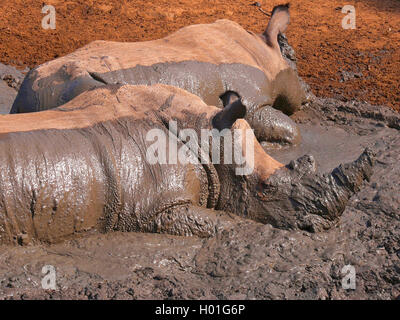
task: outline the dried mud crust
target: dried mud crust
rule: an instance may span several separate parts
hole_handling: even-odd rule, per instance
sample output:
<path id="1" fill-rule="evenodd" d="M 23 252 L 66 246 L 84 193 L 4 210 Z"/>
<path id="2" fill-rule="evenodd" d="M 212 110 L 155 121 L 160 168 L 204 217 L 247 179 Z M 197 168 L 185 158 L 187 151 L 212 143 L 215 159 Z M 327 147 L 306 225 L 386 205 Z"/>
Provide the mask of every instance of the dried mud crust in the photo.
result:
<path id="1" fill-rule="evenodd" d="M 228 0 L 206 1 L 183 0 L 175 1 L 163 0 L 147 1 L 99 0 L 74 0 L 68 1 L 50 0 L 45 3 L 55 5 L 57 16 L 56 30 L 45 30 L 41 28 L 41 21 L 44 16 L 41 12 L 42 2 L 35 0 L 14 0 L 11 6 L 6 0 L 0 4 L 0 62 L 21 67 L 33 67 L 73 51 L 94 40 L 134 41 L 151 40 L 160 38 L 184 26 L 196 23 L 209 23 L 222 18 L 234 20 L 250 31 L 263 32 L 269 18 L 253 5 L 254 0 Z M 344 15 L 341 11 L 344 2 L 337 0 L 324 1 L 302 0 L 291 0 L 291 25 L 286 33 L 297 54 L 300 75 L 309 83 L 316 95 L 338 98 L 345 100 L 352 98 L 369 101 L 374 104 L 383 104 L 399 110 L 400 56 L 400 2 L 396 0 L 364 0 L 353 3 L 356 9 L 356 30 L 345 30 L 340 26 Z M 278 0 L 269 1 L 261 0 L 259 2 L 265 11 L 270 11 L 274 6 L 286 1 Z"/>
<path id="2" fill-rule="evenodd" d="M 394 123 L 399 123 L 400 117 L 397 113 L 389 111 L 380 113 L 386 116 L 371 116 L 370 110 L 382 110 L 378 107 L 360 103 L 345 103 L 330 99 L 317 99 L 311 104 L 306 105 L 298 115 L 296 121 L 305 128 L 316 126 L 327 133 L 341 131 L 344 139 L 339 143 L 337 156 L 331 155 L 328 166 L 323 156 L 316 157 L 317 166 L 334 167 L 346 159 L 353 160 L 359 156 L 360 149 L 370 146 L 377 153 L 377 160 L 371 180 L 350 202 L 337 225 L 326 232 L 312 233 L 301 231 L 287 231 L 251 222 L 244 222 L 210 239 L 135 233 L 111 233 L 104 235 L 94 235 L 51 246 L 0 247 L 0 298 L 5 299 L 112 299 L 229 299 L 400 299 L 400 202 L 397 178 L 400 174 L 400 134 Z M 40 285 L 42 277 L 41 268 L 48 264 L 55 266 L 57 271 L 57 290 L 43 290 Z M 341 268 L 347 264 L 354 265 L 356 272 L 356 290 L 343 290 L 341 284 Z M 333 146 L 317 140 L 309 141 L 298 148 L 308 149 L 307 143 L 319 144 L 320 151 Z M 276 152 L 284 159 L 286 149 Z"/>

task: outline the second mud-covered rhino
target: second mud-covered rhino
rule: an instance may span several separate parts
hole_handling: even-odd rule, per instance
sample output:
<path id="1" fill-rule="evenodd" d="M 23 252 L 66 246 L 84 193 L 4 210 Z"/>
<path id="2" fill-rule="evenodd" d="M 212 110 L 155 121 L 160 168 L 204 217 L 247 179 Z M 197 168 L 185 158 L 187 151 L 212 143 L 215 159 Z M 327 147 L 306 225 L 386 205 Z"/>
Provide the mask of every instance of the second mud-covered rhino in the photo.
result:
<path id="1" fill-rule="evenodd" d="M 206 104 L 223 107 L 230 101 L 232 91 L 241 96 L 247 108 L 246 119 L 254 130 L 258 140 L 281 144 L 297 144 L 300 139 L 300 134 L 294 122 L 287 116 L 295 112 L 304 100 L 305 96 L 296 72 L 291 68 L 282 56 L 277 39 L 278 34 L 285 31 L 289 23 L 288 5 L 275 6 L 264 34 L 248 32 L 236 23 L 228 20 L 219 20 L 214 23 L 187 26 L 161 39 L 143 42 L 125 43 L 106 41 L 96 41 L 68 55 L 46 63 L 32 70 L 25 79 L 10 113 L 32 112 L 50 109 L 64 104 L 83 92 L 95 87 L 114 84 L 150 85 L 160 83 L 175 86 L 186 90 L 200 97 Z"/>

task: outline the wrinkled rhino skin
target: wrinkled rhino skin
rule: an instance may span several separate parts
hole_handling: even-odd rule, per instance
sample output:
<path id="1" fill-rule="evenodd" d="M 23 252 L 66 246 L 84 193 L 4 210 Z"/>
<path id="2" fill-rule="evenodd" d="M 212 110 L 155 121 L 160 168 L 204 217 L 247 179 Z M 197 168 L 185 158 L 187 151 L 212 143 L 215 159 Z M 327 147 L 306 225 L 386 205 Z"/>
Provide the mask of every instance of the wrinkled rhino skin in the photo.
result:
<path id="1" fill-rule="evenodd" d="M 33 114 L 9 115 L 3 117 L 14 117 L 12 121 L 3 118 L 0 127 L 0 164 L 3 174 L 0 180 L 0 244 L 14 241 L 18 235 L 25 234 L 32 238 L 47 242 L 55 242 L 90 230 L 107 231 L 112 230 L 162 232 L 184 235 L 209 235 L 215 233 L 212 215 L 202 218 L 208 202 L 213 202 L 214 191 L 209 185 L 209 177 L 202 165 L 149 165 L 146 161 L 146 150 L 151 143 L 145 141 L 145 135 L 151 129 L 161 129 L 168 135 L 168 131 L 158 117 L 155 108 L 160 106 L 177 92 L 175 88 L 151 87 L 136 87 L 133 91 L 130 86 L 125 86 L 112 93 L 115 88 L 106 88 L 85 93 L 68 104 L 54 110 Z M 178 94 L 171 102 L 171 108 L 196 98 L 195 104 L 205 105 L 197 97 Z M 191 209 L 191 204 L 198 204 L 199 210 Z M 191 220 L 196 220 L 196 228 L 192 229 Z M 178 147 L 183 145 L 178 141 Z"/>

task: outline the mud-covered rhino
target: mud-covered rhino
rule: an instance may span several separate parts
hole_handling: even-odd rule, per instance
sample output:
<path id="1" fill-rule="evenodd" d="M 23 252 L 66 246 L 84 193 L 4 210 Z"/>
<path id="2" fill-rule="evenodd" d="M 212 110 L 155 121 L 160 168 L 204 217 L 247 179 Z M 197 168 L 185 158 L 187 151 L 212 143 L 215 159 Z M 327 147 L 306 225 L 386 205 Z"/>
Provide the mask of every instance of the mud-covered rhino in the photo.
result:
<path id="1" fill-rule="evenodd" d="M 295 124 L 287 115 L 294 113 L 304 100 L 305 96 L 296 72 L 291 68 L 282 56 L 277 39 L 278 34 L 285 31 L 289 23 L 288 5 L 280 5 L 273 9 L 272 16 L 264 33 L 260 35 L 249 32 L 236 23 L 228 20 L 219 20 L 211 24 L 202 24 L 185 27 L 162 39 L 151 41 L 131 43 L 96 41 L 68 55 L 46 63 L 32 70 L 27 76 L 12 107 L 11 113 L 19 113 L 46 110 L 62 105 L 88 89 L 109 84 L 139 84 L 148 85 L 159 83 L 176 86 L 197 95 L 207 104 L 222 107 L 231 101 L 233 91 L 242 97 L 244 103 L 248 109 L 246 119 L 254 130 L 259 141 L 295 144 L 300 140 L 300 134 Z"/>
<path id="2" fill-rule="evenodd" d="M 235 213 L 239 216 L 286 229 L 298 228 L 313 231 L 325 229 L 336 223 L 351 196 L 360 189 L 364 179 L 368 179 L 372 173 L 373 157 L 368 149 L 353 163 L 342 165 L 326 175 L 316 174 L 312 157 L 305 156 L 285 166 L 267 155 L 253 135 L 254 149 L 253 172 L 248 175 L 236 175 L 237 164 L 190 163 L 162 164 L 150 164 L 146 155 L 154 141 L 147 141 L 147 133 L 156 128 L 176 138 L 179 147 L 186 141 L 179 140 L 179 131 L 185 128 L 192 128 L 201 136 L 200 129 L 246 130 L 251 127 L 243 118 L 247 109 L 238 98 L 222 109 L 204 103 L 200 98 L 179 88 L 159 84 L 151 86 L 110 85 L 88 90 L 61 107 L 41 112 L 0 116 L 0 243 L 24 242 L 28 240 L 53 242 L 94 231 L 106 232 L 112 230 L 154 232 L 185 235 L 211 236 L 242 219 L 226 213 Z M 169 124 L 172 119 L 177 122 L 177 129 L 171 130 Z M 233 140 L 240 148 L 244 148 L 243 141 Z M 245 158 L 249 154 L 241 149 Z"/>

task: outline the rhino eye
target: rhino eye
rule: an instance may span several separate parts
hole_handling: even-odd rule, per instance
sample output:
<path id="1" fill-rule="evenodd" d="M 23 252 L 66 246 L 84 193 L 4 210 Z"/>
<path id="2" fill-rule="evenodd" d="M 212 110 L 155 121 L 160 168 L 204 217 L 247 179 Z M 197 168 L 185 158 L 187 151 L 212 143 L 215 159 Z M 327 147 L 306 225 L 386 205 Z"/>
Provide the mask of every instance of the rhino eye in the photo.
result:
<path id="1" fill-rule="evenodd" d="M 273 184 L 269 181 L 262 181 L 261 184 L 262 189 L 263 193 L 270 193 L 268 194 L 274 193 L 278 189 L 276 185 Z"/>

